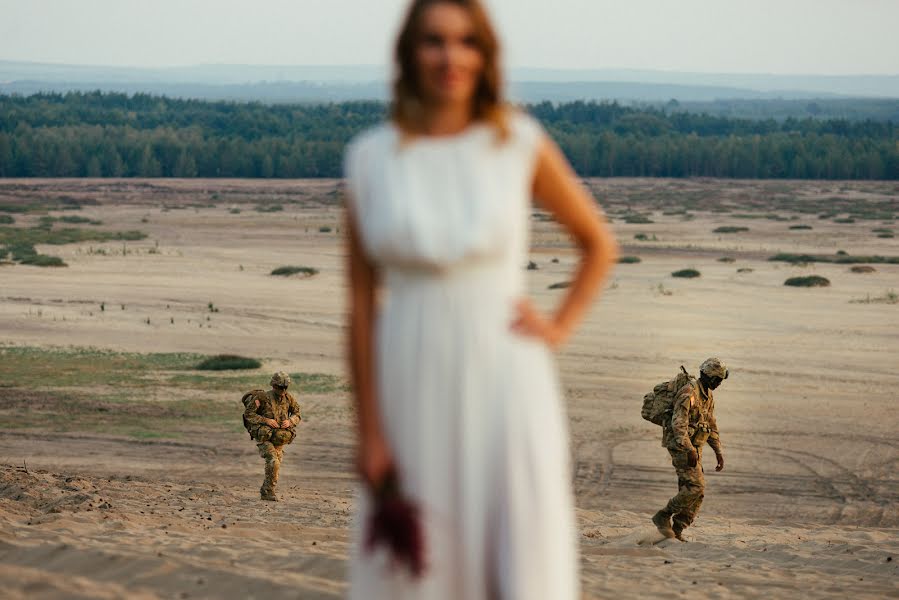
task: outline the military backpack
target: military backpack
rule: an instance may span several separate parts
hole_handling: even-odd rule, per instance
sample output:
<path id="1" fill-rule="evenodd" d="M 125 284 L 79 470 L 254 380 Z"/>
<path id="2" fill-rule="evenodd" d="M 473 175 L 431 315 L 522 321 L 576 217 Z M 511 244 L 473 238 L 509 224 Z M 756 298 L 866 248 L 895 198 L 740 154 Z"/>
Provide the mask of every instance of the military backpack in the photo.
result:
<path id="1" fill-rule="evenodd" d="M 257 389 L 259 390 L 253 390 L 244 394 L 241 400 L 244 410 L 248 409 L 252 403 L 255 407 L 257 410 L 260 405 L 257 395 L 264 395 L 266 394 L 265 390 Z M 243 425 L 250 435 L 250 438 L 253 439 L 253 432 L 250 428 L 254 425 L 247 421 L 246 417 L 243 417 Z"/>
<path id="2" fill-rule="evenodd" d="M 695 383 L 695 378 L 690 375 L 682 365 L 681 370 L 674 379 L 657 384 L 652 391 L 644 396 L 641 414 L 644 419 L 657 425 L 662 426 L 669 422 L 672 414 L 673 403 L 678 391 L 685 385 L 689 383 Z"/>

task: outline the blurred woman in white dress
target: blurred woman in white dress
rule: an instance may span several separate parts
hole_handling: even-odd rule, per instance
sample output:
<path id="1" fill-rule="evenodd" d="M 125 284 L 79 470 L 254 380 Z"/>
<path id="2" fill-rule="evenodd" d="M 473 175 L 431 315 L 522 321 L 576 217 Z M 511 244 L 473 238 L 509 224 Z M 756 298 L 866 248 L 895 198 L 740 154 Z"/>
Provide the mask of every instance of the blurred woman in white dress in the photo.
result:
<path id="1" fill-rule="evenodd" d="M 364 484 L 357 510 L 350 577 L 350 597 L 363 599 L 510 599 L 567 600 L 579 597 L 578 552 L 566 420 L 552 354 L 569 337 L 599 291 L 617 255 L 617 247 L 595 204 L 561 153 L 534 119 L 502 102 L 498 42 L 483 7 L 477 0 L 414 0 L 396 44 L 396 78 L 390 120 L 358 136 L 347 148 L 350 314 L 349 349 L 358 421 L 358 466 Z M 580 262 L 570 286 L 552 315 L 541 314 L 527 298 L 528 223 L 533 197 L 569 232 L 580 250 Z M 370 543 L 387 481 L 416 507 L 422 538 L 411 552 L 423 552 L 423 570 L 398 568 L 387 544 Z"/>

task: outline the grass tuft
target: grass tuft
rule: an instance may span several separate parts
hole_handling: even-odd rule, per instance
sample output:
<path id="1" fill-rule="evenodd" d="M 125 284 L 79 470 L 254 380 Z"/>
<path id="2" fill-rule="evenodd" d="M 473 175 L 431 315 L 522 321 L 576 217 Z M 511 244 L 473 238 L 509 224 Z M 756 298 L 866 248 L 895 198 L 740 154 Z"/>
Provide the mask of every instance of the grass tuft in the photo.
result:
<path id="1" fill-rule="evenodd" d="M 642 259 L 637 256 L 622 256 L 618 259 L 618 263 L 623 264 L 634 264 L 641 263 Z"/>
<path id="2" fill-rule="evenodd" d="M 671 274 L 672 277 L 681 278 L 697 278 L 701 276 L 701 274 L 697 269 L 687 268 L 689 269 L 684 269 L 673 272 Z"/>
<path id="3" fill-rule="evenodd" d="M 713 233 L 721 233 L 725 234 L 745 232 L 749 231 L 749 227 L 735 226 L 722 226 L 713 230 Z"/>
<path id="4" fill-rule="evenodd" d="M 197 370 L 211 370 L 215 371 L 226 370 L 257 369 L 261 367 L 261 362 L 255 359 L 236 355 L 224 354 L 207 358 L 200 362 L 196 367 Z"/>
<path id="5" fill-rule="evenodd" d="M 787 279 L 783 285 L 795 287 L 825 287 L 830 286 L 830 281 L 823 277 L 815 275 L 795 277 Z"/>
<path id="6" fill-rule="evenodd" d="M 287 277 L 288 276 L 299 274 L 305 277 L 310 277 L 319 273 L 318 269 L 312 267 L 300 266 L 282 266 L 271 271 L 270 275 Z"/>

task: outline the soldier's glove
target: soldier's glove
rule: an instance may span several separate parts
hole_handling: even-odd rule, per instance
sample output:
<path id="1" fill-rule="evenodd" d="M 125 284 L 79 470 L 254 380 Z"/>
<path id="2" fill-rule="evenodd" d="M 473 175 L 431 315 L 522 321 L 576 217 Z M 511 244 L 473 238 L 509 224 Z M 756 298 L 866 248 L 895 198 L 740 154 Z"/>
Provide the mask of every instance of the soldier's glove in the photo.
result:
<path id="1" fill-rule="evenodd" d="M 688 461 L 688 465 L 692 468 L 697 466 L 698 462 L 698 454 L 696 450 L 692 448 L 690 448 L 687 455 Z"/>
<path id="2" fill-rule="evenodd" d="M 720 453 L 716 453 L 717 463 L 716 469 L 714 469 L 718 472 L 722 471 L 724 468 L 724 459 L 723 454 Z"/>

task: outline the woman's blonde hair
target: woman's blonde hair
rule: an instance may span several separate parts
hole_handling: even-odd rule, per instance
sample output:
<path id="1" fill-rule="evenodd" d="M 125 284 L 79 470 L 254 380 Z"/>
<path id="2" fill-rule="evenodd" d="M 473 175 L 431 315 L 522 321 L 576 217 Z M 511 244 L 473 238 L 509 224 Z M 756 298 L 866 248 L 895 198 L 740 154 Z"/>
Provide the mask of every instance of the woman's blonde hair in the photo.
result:
<path id="1" fill-rule="evenodd" d="M 393 86 L 393 100 L 391 108 L 391 119 L 404 131 L 409 133 L 421 131 L 424 105 L 417 69 L 415 51 L 421 37 L 421 22 L 426 9 L 442 2 L 463 8 L 473 20 L 475 44 L 484 58 L 484 66 L 474 92 L 472 111 L 473 119 L 493 125 L 502 140 L 508 136 L 507 113 L 502 94 L 503 83 L 499 61 L 500 48 L 498 39 L 484 7 L 479 0 L 412 0 L 395 46 L 394 57 L 397 71 Z"/>

